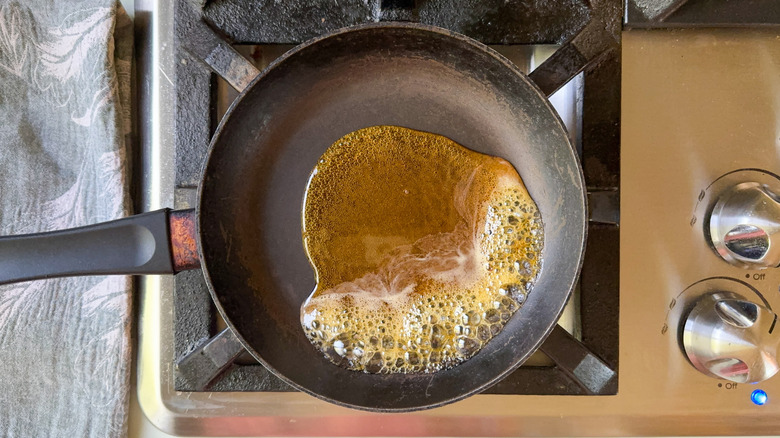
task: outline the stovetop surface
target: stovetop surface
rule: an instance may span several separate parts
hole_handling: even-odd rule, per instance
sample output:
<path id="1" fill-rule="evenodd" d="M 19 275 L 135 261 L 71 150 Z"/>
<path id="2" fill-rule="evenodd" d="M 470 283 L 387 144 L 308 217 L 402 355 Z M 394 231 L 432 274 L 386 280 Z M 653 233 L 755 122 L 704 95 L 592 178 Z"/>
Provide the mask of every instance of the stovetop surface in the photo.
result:
<path id="1" fill-rule="evenodd" d="M 723 174 L 741 168 L 780 169 L 776 115 L 780 113 L 780 103 L 776 99 L 780 66 L 780 41 L 771 30 L 624 31 L 622 50 L 583 77 L 582 92 L 583 117 L 579 143 L 595 153 L 583 163 L 590 190 L 614 191 L 620 182 L 620 227 L 592 225 L 588 244 L 598 263 L 584 267 L 582 299 L 593 310 L 580 313 L 580 337 L 608 363 L 620 364 L 618 394 L 593 397 L 494 394 L 480 395 L 434 410 L 408 414 L 371 414 L 340 408 L 276 385 L 270 374 L 236 370 L 258 368 L 249 363 L 234 368 L 234 375 L 206 392 L 183 390 L 174 379 L 174 360 L 218 331 L 213 307 L 199 305 L 208 300 L 196 271 L 176 278 L 146 277 L 141 281 L 141 311 L 139 349 L 139 399 L 146 414 L 161 430 L 184 435 L 557 435 L 719 434 L 772 433 L 778 425 L 777 408 L 771 403 L 760 407 L 750 403 L 750 393 L 759 386 L 771 395 L 780 392 L 780 383 L 772 379 L 758 386 L 720 382 L 697 372 L 684 358 L 678 340 L 679 315 L 701 292 L 704 278 L 725 277 L 749 293 L 763 296 L 770 307 L 780 306 L 777 295 L 780 273 L 747 271 L 727 265 L 710 250 L 696 221 L 697 205 L 715 197 L 710 184 Z M 157 39 L 148 41 L 157 58 L 145 65 L 153 67 L 140 93 L 148 93 L 152 104 L 141 110 L 144 167 L 148 169 L 143 203 L 145 208 L 193 206 L 194 170 L 205 152 L 180 149 L 180 143 L 168 127 L 180 122 L 176 107 L 183 93 L 193 98 L 182 101 L 207 115 L 208 124 L 177 125 L 177 134 L 207 144 L 218 113 L 188 92 L 177 91 L 178 71 L 195 61 L 174 51 L 172 29 L 163 24 L 174 16 L 171 5 L 136 3 L 151 10 Z M 213 90 L 212 75 L 195 75 L 186 88 Z M 605 105 L 604 100 L 619 98 L 622 84 L 622 147 L 618 147 L 621 118 L 618 105 Z M 272 392 L 242 392 L 247 382 L 266 384 Z M 207 324 L 189 326 L 176 323 L 186 314 Z M 619 272 L 620 296 L 602 292 L 616 287 Z M 588 338 L 588 331 L 610 334 Z M 174 334 L 187 342 L 172 341 Z"/>

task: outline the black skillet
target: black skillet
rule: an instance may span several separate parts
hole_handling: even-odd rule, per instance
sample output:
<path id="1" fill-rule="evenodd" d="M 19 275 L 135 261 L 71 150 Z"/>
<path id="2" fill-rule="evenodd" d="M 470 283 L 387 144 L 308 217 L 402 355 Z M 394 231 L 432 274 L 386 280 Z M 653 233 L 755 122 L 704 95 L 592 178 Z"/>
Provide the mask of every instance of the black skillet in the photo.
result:
<path id="1" fill-rule="evenodd" d="M 219 311 L 251 354 L 289 384 L 315 396 L 337 404 L 376 411 L 406 411 L 444 405 L 483 390 L 521 365 L 539 346 L 554 327 L 573 288 L 581 264 L 586 228 L 585 192 L 581 169 L 560 119 L 539 89 L 508 60 L 481 44 L 457 34 L 415 23 L 354 27 L 310 41 L 285 54 L 252 82 L 232 105 L 213 138 L 200 187 L 198 213 L 159 211 L 75 230 L 0 238 L 0 284 L 37 278 L 110 273 L 168 273 L 201 265 Z M 314 288 L 314 277 L 301 242 L 301 205 L 308 175 L 326 148 L 346 133 L 372 125 L 395 125 L 443 135 L 474 150 L 509 160 L 519 172 L 541 212 L 545 233 L 542 270 L 536 286 L 521 309 L 511 318 L 504 330 L 473 358 L 449 370 L 429 374 L 373 375 L 341 369 L 328 361 L 307 341 L 299 322 L 299 306 Z"/>

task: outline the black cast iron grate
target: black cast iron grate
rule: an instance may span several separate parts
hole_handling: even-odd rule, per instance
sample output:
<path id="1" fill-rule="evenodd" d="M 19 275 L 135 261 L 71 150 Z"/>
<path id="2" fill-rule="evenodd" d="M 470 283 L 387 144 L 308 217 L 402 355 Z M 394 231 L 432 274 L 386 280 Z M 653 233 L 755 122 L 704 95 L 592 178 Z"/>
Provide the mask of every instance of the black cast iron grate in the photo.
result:
<path id="1" fill-rule="evenodd" d="M 618 222 L 620 82 L 620 36 L 623 0 L 555 0 L 528 2 L 519 0 L 349 0 L 308 2 L 296 1 L 285 2 L 236 0 L 201 3 L 177 0 L 175 17 L 176 97 L 175 132 L 175 199 L 177 208 L 191 207 L 211 136 L 217 124 L 216 105 L 217 73 L 237 89 L 243 86 L 235 72 L 249 63 L 225 48 L 228 44 L 295 44 L 342 27 L 375 21 L 416 21 L 458 31 L 487 44 L 527 45 L 540 44 L 564 44 L 549 59 L 530 75 L 547 95 L 583 71 L 581 138 L 582 162 L 591 205 L 601 206 L 598 215 Z M 617 393 L 619 281 L 619 226 L 591 221 L 580 283 L 581 342 L 556 330 L 544 350 L 556 358 L 556 366 L 522 367 L 485 392 L 499 394 L 608 395 Z M 176 275 L 174 294 L 174 364 L 207 343 L 218 333 L 216 312 L 200 270 Z M 294 391 L 245 354 L 208 386 L 208 391 Z M 184 376 L 176 375 L 175 389 L 181 391 L 202 391 Z"/>

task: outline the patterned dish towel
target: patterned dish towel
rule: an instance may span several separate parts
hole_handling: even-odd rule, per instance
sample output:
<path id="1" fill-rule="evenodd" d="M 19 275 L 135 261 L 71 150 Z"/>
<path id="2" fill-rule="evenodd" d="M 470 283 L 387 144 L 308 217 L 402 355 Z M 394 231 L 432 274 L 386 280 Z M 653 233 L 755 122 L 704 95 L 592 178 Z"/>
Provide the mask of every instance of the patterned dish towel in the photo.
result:
<path id="1" fill-rule="evenodd" d="M 129 213 L 130 79 L 132 52 L 132 23 L 116 0 L 30 0 L 22 2 L 0 0 L 0 215 L 0 236 L 70 228 L 125 216 Z M 45 280 L 0 286 L 0 436 L 21 437 L 113 437 L 126 435 L 131 357 L 130 329 L 132 284 L 129 277 L 108 276 Z"/>

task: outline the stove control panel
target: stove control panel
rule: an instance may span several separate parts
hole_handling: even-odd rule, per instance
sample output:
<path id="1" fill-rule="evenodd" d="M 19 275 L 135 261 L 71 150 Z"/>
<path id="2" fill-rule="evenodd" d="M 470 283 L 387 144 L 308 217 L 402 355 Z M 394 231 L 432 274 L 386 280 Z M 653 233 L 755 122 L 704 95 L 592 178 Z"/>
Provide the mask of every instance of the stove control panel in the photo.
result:
<path id="1" fill-rule="evenodd" d="M 692 366 L 705 375 L 738 383 L 754 383 L 763 381 L 775 375 L 780 369 L 777 356 L 780 343 L 780 329 L 777 325 L 777 316 L 766 298 L 750 283 L 752 279 L 767 278 L 764 269 L 777 267 L 780 263 L 780 179 L 773 173 L 762 169 L 745 168 L 729 172 L 716 179 L 700 192 L 690 224 L 703 246 L 708 246 L 718 257 L 711 264 L 717 271 L 730 275 L 706 278 L 690 286 L 674 300 L 677 308 L 672 320 L 677 322 L 679 345 Z M 743 271 L 744 275 L 733 275 Z"/>
<path id="2" fill-rule="evenodd" d="M 633 407 L 649 410 L 652 418 L 679 418 L 684 425 L 669 433 L 742 435 L 768 433 L 780 427 L 780 321 L 780 239 L 780 101 L 777 96 L 780 67 L 780 42 L 776 31 L 695 30 L 623 32 L 621 150 L 620 343 L 620 394 L 641 394 Z"/>

